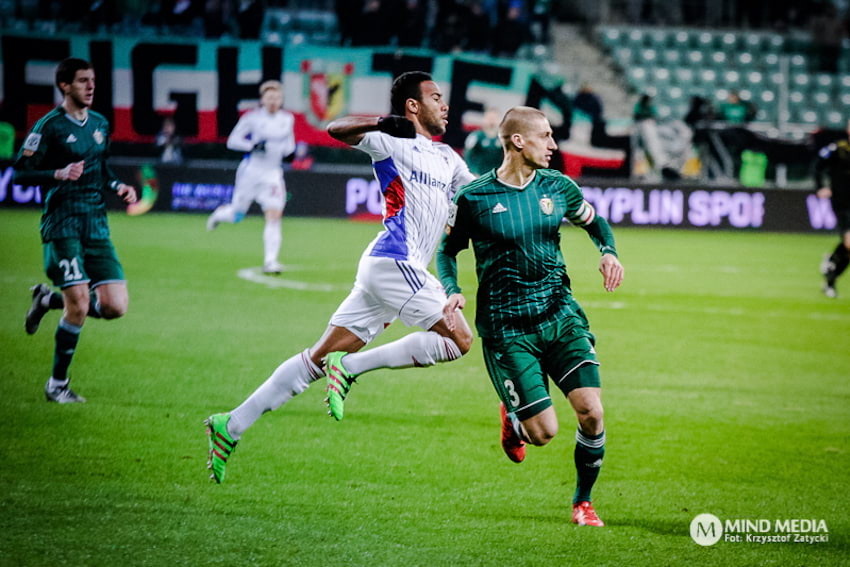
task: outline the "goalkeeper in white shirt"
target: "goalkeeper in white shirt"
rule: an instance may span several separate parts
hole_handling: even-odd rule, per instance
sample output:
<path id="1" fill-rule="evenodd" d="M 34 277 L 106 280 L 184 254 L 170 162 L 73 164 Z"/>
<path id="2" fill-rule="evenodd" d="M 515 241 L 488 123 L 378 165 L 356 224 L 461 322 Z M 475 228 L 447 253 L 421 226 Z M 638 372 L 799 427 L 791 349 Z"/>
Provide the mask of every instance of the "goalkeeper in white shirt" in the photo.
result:
<path id="1" fill-rule="evenodd" d="M 257 390 L 231 412 L 212 415 L 206 421 L 209 437 L 209 464 L 212 479 L 219 483 L 224 481 L 226 464 L 242 434 L 265 413 L 278 408 L 327 373 L 328 412 L 338 420 L 343 418 L 343 403 L 355 378 L 370 370 L 431 365 L 454 360 L 467 353 L 473 336 L 463 316 L 457 312 L 443 313 L 447 300 L 444 290 L 427 268 L 448 222 L 455 192 L 474 178 L 460 156 L 448 146 L 431 139 L 446 132 L 448 108 L 440 90 L 429 74 L 415 71 L 402 74 L 394 81 L 391 96 L 393 115 L 382 117 L 344 117 L 329 124 L 328 134 L 368 154 L 383 194 L 385 209 L 382 231 L 373 239 L 360 258 L 354 287 L 332 316 L 325 332 L 313 346 L 285 360 Z M 422 329 L 390 343 L 358 353 L 395 319 Z"/>
<path id="2" fill-rule="evenodd" d="M 261 106 L 244 114 L 237 123 L 227 141 L 227 148 L 246 153 L 237 170 L 234 191 L 231 203 L 219 206 L 209 217 L 207 223 L 208 230 L 213 230 L 220 222 L 237 223 L 243 219 L 252 202 L 257 202 L 264 212 L 265 224 L 263 235 L 264 251 L 263 272 L 269 274 L 280 274 L 282 267 L 278 260 L 281 243 L 281 220 L 286 201 L 286 189 L 282 166 L 283 159 L 294 153 L 296 145 L 293 131 L 294 119 L 292 114 L 282 109 L 282 84 L 278 81 L 270 80 L 262 83 L 259 90 Z"/>

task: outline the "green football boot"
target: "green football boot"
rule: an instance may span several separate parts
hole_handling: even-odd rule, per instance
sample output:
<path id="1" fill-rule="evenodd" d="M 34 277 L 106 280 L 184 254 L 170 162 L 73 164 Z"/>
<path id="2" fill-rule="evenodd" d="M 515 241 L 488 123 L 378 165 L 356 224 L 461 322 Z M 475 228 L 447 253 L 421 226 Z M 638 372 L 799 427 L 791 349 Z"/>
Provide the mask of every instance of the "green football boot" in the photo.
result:
<path id="1" fill-rule="evenodd" d="M 227 430 L 227 424 L 230 419 L 230 413 L 215 414 L 206 419 L 204 422 L 207 427 L 207 432 L 209 439 L 209 450 L 208 467 L 212 472 L 209 478 L 219 484 L 224 481 L 225 475 L 225 469 L 228 459 L 232 454 L 238 442 L 231 437 Z"/>
<path id="2" fill-rule="evenodd" d="M 329 353 L 325 359 L 325 370 L 327 377 L 327 386 L 326 391 L 327 395 L 326 402 L 329 408 L 329 413 L 338 421 L 342 419 L 344 414 L 344 401 L 352 385 L 356 381 L 356 376 L 348 372 L 343 365 L 341 361 L 342 357 L 348 354 L 347 352 L 338 351 Z"/>

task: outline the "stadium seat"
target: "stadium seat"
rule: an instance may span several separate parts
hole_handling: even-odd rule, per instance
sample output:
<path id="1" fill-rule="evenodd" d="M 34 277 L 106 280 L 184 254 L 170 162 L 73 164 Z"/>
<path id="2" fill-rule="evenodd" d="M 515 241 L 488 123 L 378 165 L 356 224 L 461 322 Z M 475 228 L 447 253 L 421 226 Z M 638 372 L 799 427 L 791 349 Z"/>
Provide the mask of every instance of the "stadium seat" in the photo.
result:
<path id="1" fill-rule="evenodd" d="M 676 84 L 680 84 L 683 88 L 692 85 L 695 81 L 694 76 L 695 78 L 694 70 L 690 67 L 680 67 L 674 69 L 673 73 L 675 80 Z"/>
<path id="2" fill-rule="evenodd" d="M 847 117 L 839 111 L 831 110 L 826 113 L 826 118 L 823 124 L 829 128 L 840 129 L 845 128 L 847 123 Z"/>
<path id="3" fill-rule="evenodd" d="M 652 70 L 651 75 L 651 79 L 653 84 L 659 87 L 665 87 L 670 84 L 672 76 L 669 70 L 665 67 L 657 67 Z"/>
<path id="4" fill-rule="evenodd" d="M 625 68 L 633 61 L 634 51 L 631 47 L 619 47 L 614 50 L 614 59 L 621 67 Z"/>
<path id="5" fill-rule="evenodd" d="M 740 51 L 735 54 L 735 64 L 739 69 L 744 70 L 749 68 L 755 66 L 756 62 L 754 57 L 752 53 L 748 51 Z"/>
<path id="6" fill-rule="evenodd" d="M 728 68 L 728 60 L 726 52 L 722 51 L 713 51 L 710 55 L 709 62 L 713 65 L 720 68 Z"/>
<path id="7" fill-rule="evenodd" d="M 762 68 L 767 71 L 780 71 L 780 62 L 779 55 L 775 53 L 768 53 L 761 56 L 760 63 Z"/>
<path id="8" fill-rule="evenodd" d="M 674 48 L 668 48 L 663 51 L 661 56 L 661 60 L 664 65 L 668 67 L 674 67 L 679 65 L 683 61 L 682 51 Z"/>
<path id="9" fill-rule="evenodd" d="M 692 49 L 687 52 L 687 64 L 694 66 L 698 66 L 702 65 L 705 57 L 703 51 L 696 49 Z"/>

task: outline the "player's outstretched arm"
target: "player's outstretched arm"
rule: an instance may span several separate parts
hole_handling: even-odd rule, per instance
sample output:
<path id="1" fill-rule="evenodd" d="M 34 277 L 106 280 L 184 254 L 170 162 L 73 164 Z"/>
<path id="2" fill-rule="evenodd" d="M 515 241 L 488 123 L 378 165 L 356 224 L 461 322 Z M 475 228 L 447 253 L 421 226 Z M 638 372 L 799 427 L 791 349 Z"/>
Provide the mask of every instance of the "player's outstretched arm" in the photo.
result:
<path id="1" fill-rule="evenodd" d="M 358 145 L 365 134 L 371 131 L 380 131 L 399 138 L 416 138 L 416 132 L 415 125 L 405 117 L 393 115 L 379 117 L 367 117 L 351 116 L 342 118 L 329 123 L 327 131 L 332 137 L 349 145 Z"/>

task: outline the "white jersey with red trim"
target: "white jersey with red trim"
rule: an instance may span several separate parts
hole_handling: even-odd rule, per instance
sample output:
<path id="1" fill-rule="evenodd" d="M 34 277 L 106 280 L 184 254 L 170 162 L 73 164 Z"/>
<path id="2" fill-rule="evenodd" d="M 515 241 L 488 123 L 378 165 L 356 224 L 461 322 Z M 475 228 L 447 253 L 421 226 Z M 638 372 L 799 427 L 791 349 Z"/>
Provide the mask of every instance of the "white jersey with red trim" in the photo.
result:
<path id="1" fill-rule="evenodd" d="M 418 134 L 415 139 L 397 138 L 384 133 L 373 131 L 366 134 L 356 147 L 371 156 L 374 171 L 384 197 L 383 230 L 370 244 L 366 253 L 371 256 L 421 263 L 423 267 L 429 264 L 447 224 L 451 201 L 457 190 L 474 179 L 465 162 L 451 147 Z"/>
<path id="2" fill-rule="evenodd" d="M 227 149 L 246 152 L 243 162 L 248 168 L 272 169 L 276 170 L 282 167 L 282 159 L 294 152 L 296 143 L 293 131 L 294 123 L 294 116 L 289 112 L 281 109 L 272 114 L 262 107 L 247 112 L 242 115 L 227 140 Z M 265 142 L 265 151 L 250 151 L 260 142 Z"/>

